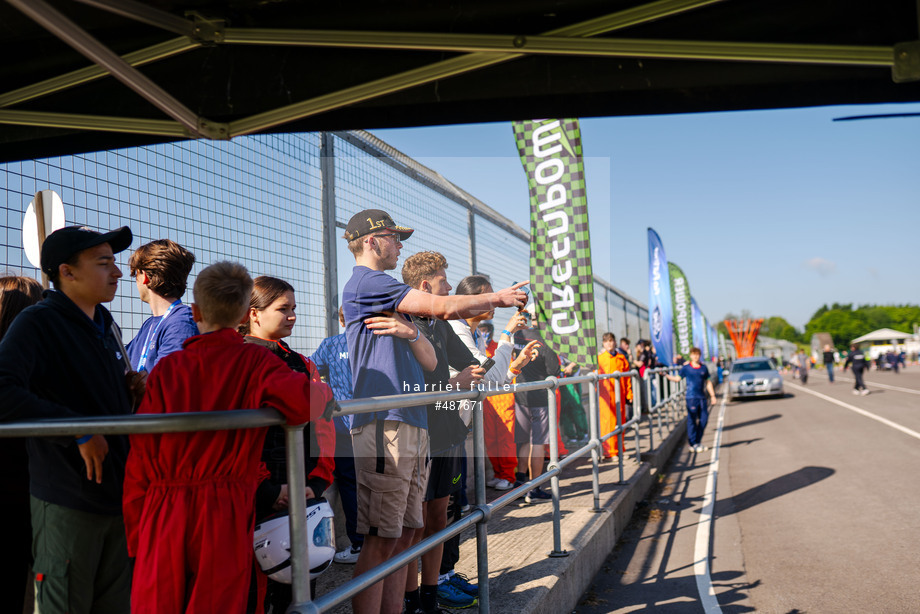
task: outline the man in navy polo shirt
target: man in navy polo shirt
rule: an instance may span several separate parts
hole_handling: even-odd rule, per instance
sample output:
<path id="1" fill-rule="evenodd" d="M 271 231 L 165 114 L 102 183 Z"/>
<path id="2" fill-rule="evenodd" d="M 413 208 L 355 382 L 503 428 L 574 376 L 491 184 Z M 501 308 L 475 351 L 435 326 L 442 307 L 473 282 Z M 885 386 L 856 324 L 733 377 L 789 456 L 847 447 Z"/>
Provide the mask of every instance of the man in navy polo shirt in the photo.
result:
<path id="1" fill-rule="evenodd" d="M 705 392 L 708 392 L 709 399 L 714 406 L 716 400 L 715 391 L 709 376 L 708 368 L 700 362 L 701 350 L 694 346 L 690 351 L 690 362 L 682 366 L 677 376 L 667 374 L 667 379 L 678 383 L 682 378 L 687 380 L 686 396 L 687 410 L 687 431 L 690 448 L 696 452 L 706 451 L 706 447 L 701 445 L 701 441 L 709 416 L 707 400 Z"/>
<path id="2" fill-rule="evenodd" d="M 424 390 L 424 370 L 434 370 L 438 362 L 433 348 L 418 328 L 399 314 L 451 319 L 472 317 L 499 307 L 523 307 L 527 295 L 518 289 L 527 282 L 490 294 L 441 296 L 418 291 L 383 272 L 396 268 L 403 240 L 407 240 L 415 230 L 395 224 L 386 212 L 370 208 L 351 217 L 344 236 L 357 263 L 343 290 L 343 308 L 355 398 L 387 396 Z M 355 415 L 351 428 L 358 485 L 358 532 L 366 536 L 355 570 L 356 576 L 396 555 L 410 545 L 416 529 L 423 527 L 422 501 L 427 480 L 428 435 L 426 407 L 419 406 Z M 405 568 L 355 596 L 352 603 L 355 614 L 400 611 L 406 578 Z"/>

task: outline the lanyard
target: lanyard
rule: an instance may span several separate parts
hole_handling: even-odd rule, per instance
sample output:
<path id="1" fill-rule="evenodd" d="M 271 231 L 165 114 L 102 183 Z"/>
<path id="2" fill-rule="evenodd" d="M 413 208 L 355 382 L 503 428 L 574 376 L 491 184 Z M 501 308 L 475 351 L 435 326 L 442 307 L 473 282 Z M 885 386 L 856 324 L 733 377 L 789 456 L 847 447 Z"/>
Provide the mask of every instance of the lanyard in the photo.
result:
<path id="1" fill-rule="evenodd" d="M 181 304 L 181 300 L 177 299 L 172 303 L 152 330 L 148 332 L 143 348 L 143 351 L 138 364 L 137 371 L 144 371 L 149 350 L 152 342 L 160 326 L 168 317 L 176 305 Z"/>

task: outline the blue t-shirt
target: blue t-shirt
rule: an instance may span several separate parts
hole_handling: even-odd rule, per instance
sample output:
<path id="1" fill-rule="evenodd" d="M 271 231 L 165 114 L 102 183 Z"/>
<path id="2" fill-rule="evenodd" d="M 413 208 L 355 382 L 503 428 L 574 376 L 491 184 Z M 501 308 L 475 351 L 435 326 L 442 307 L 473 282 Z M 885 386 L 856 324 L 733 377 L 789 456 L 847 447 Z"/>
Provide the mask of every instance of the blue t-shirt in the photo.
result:
<path id="1" fill-rule="evenodd" d="M 690 363 L 686 363 L 681 368 L 679 372 L 680 376 L 686 379 L 687 385 L 686 398 L 699 399 L 703 399 L 707 398 L 704 387 L 706 382 L 709 378 L 709 373 L 707 368 L 702 362 L 698 368 L 694 368 Z"/>
<path id="2" fill-rule="evenodd" d="M 343 333 L 338 335 L 324 339 L 310 359 L 316 366 L 319 373 L 325 377 L 333 392 L 335 399 L 340 401 L 352 399 L 352 377 L 346 335 Z M 333 421 L 337 432 L 348 433 L 353 417 L 352 415 L 334 417 Z"/>
<path id="3" fill-rule="evenodd" d="M 346 325 L 346 336 L 352 373 L 353 391 L 354 398 L 395 395 L 424 389 L 424 376 L 422 368 L 414 356 L 407 340 L 385 335 L 376 335 L 365 326 L 364 320 L 370 317 L 381 316 L 386 312 L 395 312 L 398 305 L 411 289 L 408 285 L 400 282 L 383 272 L 373 270 L 364 266 L 355 266 L 351 277 L 343 288 L 343 308 Z M 424 406 L 354 415 L 352 427 L 358 427 L 376 420 L 394 420 L 427 429 L 427 412 Z"/>
<path id="4" fill-rule="evenodd" d="M 184 304 L 178 304 L 172 310 L 166 319 L 158 328 L 155 335 L 151 338 L 145 368 L 149 373 L 160 359 L 173 352 L 182 349 L 183 342 L 188 338 L 199 334 L 198 328 L 193 319 L 190 307 Z M 148 318 L 143 324 L 140 330 L 133 340 L 127 344 L 126 348 L 132 367 L 137 370 L 148 336 L 162 319 L 162 315 Z"/>

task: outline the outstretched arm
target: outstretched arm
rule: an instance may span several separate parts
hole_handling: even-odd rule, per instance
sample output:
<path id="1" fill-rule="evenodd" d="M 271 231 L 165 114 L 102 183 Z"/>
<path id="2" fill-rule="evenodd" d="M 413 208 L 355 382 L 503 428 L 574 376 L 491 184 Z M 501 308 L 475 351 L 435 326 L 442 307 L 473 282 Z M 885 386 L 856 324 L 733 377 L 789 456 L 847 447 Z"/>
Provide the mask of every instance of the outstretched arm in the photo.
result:
<path id="1" fill-rule="evenodd" d="M 437 318 L 445 320 L 452 319 L 465 319 L 477 316 L 499 307 L 523 307 L 527 299 L 527 295 L 519 289 L 530 282 L 521 282 L 511 287 L 493 293 L 474 295 L 457 295 L 441 296 L 430 294 L 414 289 L 408 292 L 398 305 L 397 310 L 403 314 Z"/>

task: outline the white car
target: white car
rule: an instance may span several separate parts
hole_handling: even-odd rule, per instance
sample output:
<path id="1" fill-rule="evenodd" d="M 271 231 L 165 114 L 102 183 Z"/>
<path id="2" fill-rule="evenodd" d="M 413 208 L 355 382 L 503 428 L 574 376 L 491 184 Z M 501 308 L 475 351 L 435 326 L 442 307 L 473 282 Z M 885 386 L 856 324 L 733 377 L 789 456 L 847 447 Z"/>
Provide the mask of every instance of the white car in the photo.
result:
<path id="1" fill-rule="evenodd" d="M 736 359 L 732 364 L 728 379 L 728 391 L 729 401 L 737 398 L 755 396 L 783 396 L 783 381 L 772 360 L 764 357 L 749 357 Z"/>

